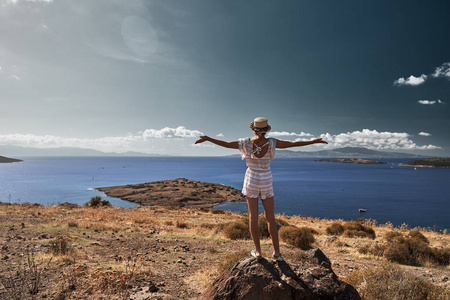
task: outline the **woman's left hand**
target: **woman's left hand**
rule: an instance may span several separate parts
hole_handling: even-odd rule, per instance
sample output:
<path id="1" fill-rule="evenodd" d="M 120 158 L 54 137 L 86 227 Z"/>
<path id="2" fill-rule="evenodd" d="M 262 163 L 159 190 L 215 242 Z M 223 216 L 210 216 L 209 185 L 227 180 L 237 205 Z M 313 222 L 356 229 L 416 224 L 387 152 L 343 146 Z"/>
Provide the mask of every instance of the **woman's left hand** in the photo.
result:
<path id="1" fill-rule="evenodd" d="M 323 140 L 321 139 L 323 138 L 316 138 L 318 139 L 311 140 L 315 143 L 322 143 L 327 144 L 329 143 Z"/>

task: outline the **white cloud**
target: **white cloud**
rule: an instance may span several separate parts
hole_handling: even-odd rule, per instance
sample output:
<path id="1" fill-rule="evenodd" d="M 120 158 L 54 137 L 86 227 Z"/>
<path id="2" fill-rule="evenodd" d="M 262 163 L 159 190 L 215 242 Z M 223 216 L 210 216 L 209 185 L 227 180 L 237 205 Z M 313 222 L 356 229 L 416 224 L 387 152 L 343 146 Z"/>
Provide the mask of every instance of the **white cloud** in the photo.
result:
<path id="1" fill-rule="evenodd" d="M 422 136 L 431 136 L 431 134 L 429 133 L 424 132 L 420 132 L 419 135 Z"/>
<path id="2" fill-rule="evenodd" d="M 441 77 L 445 77 L 449 79 L 450 81 L 450 62 L 445 62 L 447 63 L 444 63 L 440 66 L 435 68 L 435 72 L 429 75 L 422 74 L 420 77 L 416 77 L 412 75 L 409 77 L 405 79 L 404 77 L 400 77 L 400 78 L 394 81 L 394 85 L 400 86 L 407 85 L 415 86 L 423 83 L 427 80 L 428 76 L 431 76 L 435 78 Z"/>
<path id="3" fill-rule="evenodd" d="M 189 130 L 182 126 L 175 128 L 171 128 L 167 127 L 159 130 L 152 129 L 148 129 L 142 132 L 135 134 L 130 133 L 124 136 L 108 137 L 90 139 L 86 138 L 67 138 L 48 135 L 18 134 L 12 134 L 0 135 L 0 144 L 5 145 L 10 145 L 27 147 L 46 148 L 72 147 L 93 149 L 106 152 L 122 152 L 149 148 L 149 139 L 166 139 L 177 138 L 177 139 L 198 137 L 203 134 L 196 130 Z"/>
<path id="4" fill-rule="evenodd" d="M 270 137 L 274 137 L 278 136 L 280 137 L 293 136 L 303 136 L 310 137 L 314 135 L 308 133 L 302 132 L 298 133 L 292 132 L 281 131 L 283 132 L 274 131 L 276 132 L 269 132 L 269 134 L 268 135 L 272 136 Z"/>
<path id="5" fill-rule="evenodd" d="M 217 137 L 224 137 L 224 134 L 222 133 L 220 133 L 215 136 Z"/>
<path id="6" fill-rule="evenodd" d="M 419 100 L 418 102 L 419 104 L 428 105 L 432 105 L 436 103 L 436 101 L 432 100 L 434 101 L 424 100 Z"/>
<path id="7" fill-rule="evenodd" d="M 441 66 L 436 68 L 435 71 L 432 75 L 432 76 L 436 78 L 439 77 L 448 77 L 446 78 L 450 79 L 450 62 L 447 62 L 441 65 Z"/>
<path id="8" fill-rule="evenodd" d="M 182 141 L 186 138 L 194 138 L 203 133 L 196 130 L 189 130 L 182 126 L 175 128 L 165 128 L 158 130 L 150 129 L 134 134 L 129 134 L 122 136 L 95 138 L 69 138 L 46 135 L 20 134 L 10 134 L 0 135 L 0 144 L 28 147 L 45 148 L 72 147 L 93 149 L 105 152 L 116 152 L 137 151 L 149 153 L 156 153 L 166 154 L 164 149 L 171 143 L 170 149 L 179 149 L 185 147 L 188 142 L 191 146 L 206 147 L 215 147 L 213 144 L 205 143 L 194 145 L 192 140 Z M 328 149 L 346 147 L 363 147 L 376 150 L 428 150 L 441 149 L 441 147 L 433 145 L 418 145 L 414 143 L 409 134 L 398 132 L 379 132 L 375 130 L 363 129 L 365 130 L 337 134 L 333 135 L 328 133 L 319 136 L 330 144 L 317 144 L 313 146 Z M 424 136 L 429 136 L 431 135 L 422 131 L 419 135 Z"/>
<path id="9" fill-rule="evenodd" d="M 424 83 L 428 76 L 424 74 L 423 73 L 420 77 L 416 77 L 412 75 L 409 77 L 405 79 L 406 78 L 402 77 L 394 81 L 394 85 L 402 86 L 403 85 L 408 85 L 415 86 Z"/>
<path id="10" fill-rule="evenodd" d="M 323 147 L 328 148 L 353 147 L 363 147 L 375 150 L 426 150 L 441 149 L 441 147 L 433 145 L 428 145 L 420 146 L 416 144 L 410 139 L 410 135 L 406 133 L 396 132 L 379 132 L 375 130 L 364 129 L 361 131 L 356 131 L 332 135 L 328 133 L 319 136 L 329 143 Z"/>
<path id="11" fill-rule="evenodd" d="M 176 128 L 172 128 L 166 127 L 162 129 L 158 130 L 152 129 L 148 129 L 143 132 L 142 135 L 145 140 L 151 138 L 187 138 L 198 137 L 202 135 L 203 135 L 203 133 L 197 130 L 191 130 L 187 129 L 183 126 L 180 126 Z"/>
<path id="12" fill-rule="evenodd" d="M 433 105 L 437 103 L 440 104 L 445 104 L 445 102 L 444 102 L 439 99 L 437 101 L 435 100 L 419 100 L 418 103 L 424 105 Z"/>

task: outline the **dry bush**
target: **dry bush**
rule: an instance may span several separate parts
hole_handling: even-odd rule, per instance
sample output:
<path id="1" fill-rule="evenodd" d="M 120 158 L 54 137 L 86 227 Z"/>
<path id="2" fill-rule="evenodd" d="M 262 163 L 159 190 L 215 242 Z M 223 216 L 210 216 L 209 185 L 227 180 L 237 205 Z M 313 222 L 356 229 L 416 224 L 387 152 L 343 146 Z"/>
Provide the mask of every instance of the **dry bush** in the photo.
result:
<path id="1" fill-rule="evenodd" d="M 226 213 L 222 210 L 218 209 L 211 209 L 211 212 L 214 214 L 224 214 Z"/>
<path id="2" fill-rule="evenodd" d="M 345 229 L 344 226 L 337 222 L 335 222 L 326 228 L 326 230 L 327 234 L 332 235 L 338 236 L 343 234 Z"/>
<path id="3" fill-rule="evenodd" d="M 403 264 L 418 265 L 430 264 L 447 266 L 450 262 L 450 249 L 446 248 L 442 249 L 432 248 L 428 245 L 429 241 L 419 231 L 411 231 L 406 238 L 399 233 L 391 232 L 385 235 L 386 242 L 382 244 L 377 244 L 370 246 L 364 246 L 358 249 L 359 252 L 365 254 L 371 254 L 384 257 L 389 261 Z"/>
<path id="4" fill-rule="evenodd" d="M 403 271 L 397 266 L 390 264 L 386 264 L 376 268 L 369 268 L 365 270 L 351 273 L 343 280 L 355 287 L 361 295 L 362 299 L 369 300 L 389 300 L 393 299 L 402 300 L 412 300 L 410 299 L 421 300 L 448 299 L 450 296 L 450 291 L 439 287 L 417 277 L 411 273 Z"/>
<path id="5" fill-rule="evenodd" d="M 348 222 L 343 225 L 343 226 L 345 230 L 344 232 L 345 236 L 352 238 L 353 237 L 363 237 L 361 238 L 367 237 L 373 239 L 376 237 L 375 232 L 372 228 L 364 226 L 362 222 L 356 221 L 354 222 Z"/>
<path id="6" fill-rule="evenodd" d="M 235 263 L 245 257 L 249 256 L 249 253 L 246 251 L 239 251 L 227 255 L 220 261 L 218 269 L 219 274 L 223 273 L 224 272 L 234 265 Z"/>
<path id="7" fill-rule="evenodd" d="M 51 257 L 47 260 L 42 262 L 37 261 L 33 252 L 27 252 L 26 261 L 24 264 L 19 264 L 18 270 L 6 272 L 0 274 L 0 286 L 3 286 L 5 292 L 9 299 L 18 299 L 22 300 L 27 299 L 39 299 L 43 298 L 38 294 L 41 292 L 41 288 L 45 285 L 49 275 L 45 274 L 50 272 L 49 267 L 53 257 Z"/>
<path id="8" fill-rule="evenodd" d="M 260 215 L 258 217 L 258 227 L 261 239 L 262 238 L 269 238 L 270 234 L 268 228 L 268 224 L 264 216 Z M 290 226 L 290 224 L 284 220 L 275 218 L 277 219 L 276 220 L 277 228 L 279 229 L 285 226 Z M 243 222 L 248 225 L 249 221 L 248 215 L 246 215 L 242 218 L 242 222 Z"/>
<path id="9" fill-rule="evenodd" d="M 182 229 L 188 228 L 188 227 L 187 223 L 183 222 L 184 221 L 177 220 L 176 223 L 176 227 Z"/>
<path id="10" fill-rule="evenodd" d="M 71 246 L 70 248 L 69 243 L 74 239 L 71 237 L 66 236 L 60 235 L 53 240 L 52 239 L 49 243 L 50 245 L 50 249 L 54 255 L 65 255 L 72 251 Z"/>
<path id="11" fill-rule="evenodd" d="M 84 204 L 86 207 L 90 207 L 94 208 L 106 206 L 112 206 L 109 201 L 105 200 L 101 200 L 103 199 L 99 196 L 95 196 L 91 198 L 90 201 Z"/>
<path id="12" fill-rule="evenodd" d="M 417 230 L 413 230 L 409 232 L 408 237 L 412 239 L 418 240 L 427 244 L 429 244 L 429 240 L 419 231 Z"/>
<path id="13" fill-rule="evenodd" d="M 68 272 L 63 274 L 58 284 L 59 298 L 66 299 L 87 299 L 103 299 L 106 295 L 108 299 L 127 299 L 130 294 L 130 290 L 136 277 L 142 273 L 149 273 L 148 269 L 142 271 L 142 263 L 139 259 L 130 257 L 120 265 L 106 270 L 101 268 L 91 269 L 85 265 L 78 264 L 73 266 Z"/>
<path id="14" fill-rule="evenodd" d="M 315 239 L 312 233 L 316 230 L 306 227 L 302 227 L 298 228 L 293 226 L 287 226 L 280 229 L 279 233 L 281 240 L 289 244 L 302 249 L 307 249 L 311 248 L 312 243 L 314 243 Z"/>
<path id="15" fill-rule="evenodd" d="M 225 226 L 223 230 L 225 236 L 230 239 L 232 240 L 243 239 L 250 239 L 250 234 L 248 225 L 240 221 L 236 222 L 232 222 Z"/>

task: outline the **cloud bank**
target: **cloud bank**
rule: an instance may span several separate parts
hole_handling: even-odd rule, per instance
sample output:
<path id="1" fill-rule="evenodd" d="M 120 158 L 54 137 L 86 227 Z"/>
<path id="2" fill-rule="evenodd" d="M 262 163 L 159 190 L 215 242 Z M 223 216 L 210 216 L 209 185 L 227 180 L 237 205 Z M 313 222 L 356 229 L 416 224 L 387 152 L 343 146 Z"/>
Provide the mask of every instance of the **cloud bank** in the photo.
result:
<path id="1" fill-rule="evenodd" d="M 74 147 L 78 148 L 93 149 L 105 152 L 122 152 L 139 150 L 144 151 L 150 147 L 151 149 L 151 144 L 150 140 L 171 139 L 177 139 L 194 138 L 203 134 L 200 131 L 187 129 L 183 125 L 176 128 L 166 127 L 158 130 L 154 129 L 147 129 L 136 134 L 128 134 L 124 136 L 119 136 L 96 138 L 92 139 L 86 138 L 67 138 L 48 135 L 18 134 L 10 134 L 0 135 L 0 145 L 10 145 L 26 147 L 46 148 Z"/>
<path id="2" fill-rule="evenodd" d="M 354 147 L 363 147 L 375 150 L 430 150 L 441 149 L 441 147 L 433 145 L 426 145 L 420 146 L 413 142 L 410 137 L 411 137 L 408 133 L 390 132 L 379 132 L 375 130 L 364 129 L 361 131 L 356 131 L 332 135 L 328 133 L 320 135 L 320 137 L 329 143 L 324 147 L 327 148 Z"/>
<path id="3" fill-rule="evenodd" d="M 303 132 L 298 133 L 292 132 L 281 131 L 283 132 L 274 131 L 276 132 L 270 132 L 268 135 L 272 137 L 279 137 L 296 136 L 300 137 L 303 136 L 309 137 L 313 136 L 312 134 Z"/>
<path id="4" fill-rule="evenodd" d="M 182 148 L 189 145 L 193 146 L 193 139 L 203 134 L 200 131 L 187 129 L 182 126 L 176 128 L 148 129 L 135 134 L 130 133 L 124 136 L 107 137 L 90 139 L 86 138 L 66 138 L 47 135 L 17 134 L 12 134 L 0 135 L 0 144 L 28 147 L 45 148 L 72 147 L 91 149 L 106 152 L 116 152 L 137 151 L 146 152 L 150 151 L 154 152 L 155 148 L 161 150 L 158 145 L 170 143 L 176 144 L 174 148 Z M 329 145 L 313 145 L 316 147 L 327 149 L 347 147 L 363 147 L 375 150 L 432 150 L 441 149 L 441 147 L 433 145 L 418 145 L 412 140 L 412 136 L 407 133 L 393 132 L 379 132 L 375 130 L 363 129 L 364 130 L 337 134 L 333 135 L 329 133 L 321 134 L 320 137 L 327 141 Z M 419 136 L 430 136 L 430 133 L 420 132 Z M 295 140 L 310 140 L 309 135 L 308 138 L 298 138 Z M 204 142 L 203 146 L 215 147 L 214 146 Z M 283 136 L 297 136 L 301 134 L 291 134 Z"/>
<path id="5" fill-rule="evenodd" d="M 176 128 L 172 128 L 166 127 L 162 129 L 158 130 L 152 129 L 148 129 L 143 132 L 142 131 L 142 136 L 145 140 L 153 138 L 158 138 L 156 139 L 165 138 L 189 138 L 198 137 L 202 135 L 203 135 L 203 133 L 197 130 L 191 130 L 187 129 L 183 126 L 180 126 Z"/>

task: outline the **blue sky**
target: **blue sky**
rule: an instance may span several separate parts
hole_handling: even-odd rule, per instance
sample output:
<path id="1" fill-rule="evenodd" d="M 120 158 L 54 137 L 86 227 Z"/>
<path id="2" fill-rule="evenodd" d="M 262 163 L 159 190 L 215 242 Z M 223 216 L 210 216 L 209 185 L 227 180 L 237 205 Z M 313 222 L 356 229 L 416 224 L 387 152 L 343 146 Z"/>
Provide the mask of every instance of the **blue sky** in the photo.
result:
<path id="1" fill-rule="evenodd" d="M 230 140 L 251 135 L 248 125 L 255 117 L 266 116 L 271 124 L 273 137 L 292 140 L 324 137 L 330 145 L 315 145 L 297 150 L 318 150 L 349 146 L 450 157 L 450 41 L 450 1 L 440 1 L 213 1 L 197 0 L 187 1 L 45 0 L 0 0 L 0 144 L 39 147 L 79 147 L 111 152 L 135 151 L 175 155 L 222 155 L 234 153 L 206 143 L 193 146 L 196 136 L 203 134 Z"/>

